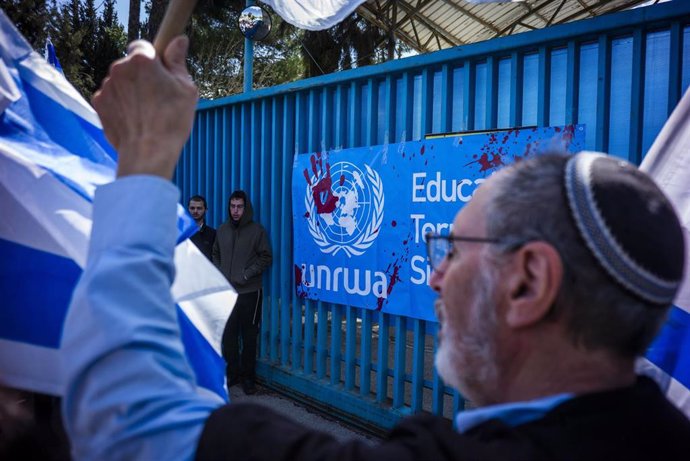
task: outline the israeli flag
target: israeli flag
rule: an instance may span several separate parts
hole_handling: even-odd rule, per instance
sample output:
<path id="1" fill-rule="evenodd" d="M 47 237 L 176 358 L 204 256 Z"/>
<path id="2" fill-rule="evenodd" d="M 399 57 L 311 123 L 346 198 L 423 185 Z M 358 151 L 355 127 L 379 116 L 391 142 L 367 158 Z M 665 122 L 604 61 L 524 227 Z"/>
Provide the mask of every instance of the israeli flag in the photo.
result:
<path id="1" fill-rule="evenodd" d="M 668 120 L 644 159 L 640 168 L 652 176 L 673 203 L 679 216 L 684 230 L 686 246 L 686 257 L 685 280 L 676 299 L 668 320 L 648 352 L 646 359 L 637 364 L 639 369 L 657 379 L 669 398 L 690 418 L 690 271 L 688 265 L 690 258 L 690 91 L 687 91 Z"/>
<path id="2" fill-rule="evenodd" d="M 59 72 L 64 74 L 58 58 L 56 52 L 55 48 L 50 38 L 46 39 L 45 52 L 45 58 L 52 66 L 56 68 Z"/>
<path id="3" fill-rule="evenodd" d="M 0 384 L 57 395 L 63 395 L 65 384 L 60 364 L 70 359 L 61 355 L 62 329 L 73 290 L 85 265 L 92 221 L 92 204 L 95 188 L 115 179 L 116 154 L 106 140 L 96 113 L 58 71 L 33 50 L 0 8 L 0 208 L 3 212 L 0 221 Z M 176 278 L 171 290 L 176 303 L 185 350 L 200 387 L 227 398 L 224 382 L 225 368 L 220 346 L 223 329 L 237 296 L 225 279 L 188 238 L 197 228 L 182 206 L 178 206 L 178 243 L 175 254 Z"/>

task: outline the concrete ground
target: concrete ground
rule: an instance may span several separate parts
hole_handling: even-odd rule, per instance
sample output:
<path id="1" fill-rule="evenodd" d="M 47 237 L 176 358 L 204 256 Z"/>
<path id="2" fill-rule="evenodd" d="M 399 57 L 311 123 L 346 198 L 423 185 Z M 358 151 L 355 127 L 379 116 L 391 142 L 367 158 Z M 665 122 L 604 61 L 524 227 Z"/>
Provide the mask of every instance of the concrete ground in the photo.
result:
<path id="1" fill-rule="evenodd" d="M 231 402 L 249 401 L 267 406 L 274 410 L 286 415 L 302 425 L 331 434 L 340 441 L 345 441 L 353 439 L 361 440 L 366 443 L 375 444 L 379 439 L 376 437 L 353 429 L 332 418 L 301 405 L 287 398 L 264 387 L 257 385 L 258 392 L 253 395 L 245 395 L 240 385 L 237 385 L 230 388 L 230 398 Z"/>

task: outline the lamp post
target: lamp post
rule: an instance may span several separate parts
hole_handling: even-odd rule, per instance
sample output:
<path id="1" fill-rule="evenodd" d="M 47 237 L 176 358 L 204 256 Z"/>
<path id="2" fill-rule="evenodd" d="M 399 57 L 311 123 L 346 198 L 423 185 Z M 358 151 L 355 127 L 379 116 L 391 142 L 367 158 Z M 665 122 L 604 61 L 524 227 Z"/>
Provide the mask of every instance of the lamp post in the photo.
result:
<path id="1" fill-rule="evenodd" d="M 245 38 L 244 69 L 244 92 L 248 92 L 252 90 L 253 82 L 253 42 L 263 40 L 269 35 L 272 25 L 270 16 L 261 6 L 256 6 L 254 0 L 246 0 L 246 8 L 242 12 L 238 18 L 238 26 Z"/>

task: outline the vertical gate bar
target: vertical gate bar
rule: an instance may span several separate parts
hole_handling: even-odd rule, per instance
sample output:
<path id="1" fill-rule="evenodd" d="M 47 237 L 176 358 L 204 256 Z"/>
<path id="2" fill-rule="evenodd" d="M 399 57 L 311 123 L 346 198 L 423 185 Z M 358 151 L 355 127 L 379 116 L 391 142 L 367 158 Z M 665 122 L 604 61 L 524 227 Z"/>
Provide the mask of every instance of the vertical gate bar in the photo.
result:
<path id="1" fill-rule="evenodd" d="M 444 401 L 444 390 L 445 386 L 443 382 L 437 372 L 436 367 L 433 367 L 432 388 L 432 413 L 438 415 L 443 415 Z M 434 336 L 434 355 L 439 348 L 438 336 Z"/>
<path id="2" fill-rule="evenodd" d="M 281 268 L 281 304 L 280 327 L 280 364 L 287 367 L 289 359 L 290 307 L 290 294 L 294 281 L 291 257 L 292 253 L 290 245 L 292 241 L 291 224 L 291 219 L 282 219 L 280 260 Z M 284 105 L 283 116 L 282 181 L 281 208 L 284 212 L 291 209 L 291 183 L 290 179 L 295 146 L 294 129 L 294 124 L 297 118 L 298 106 L 290 95 L 286 95 Z"/>
<path id="3" fill-rule="evenodd" d="M 403 95 L 404 100 L 403 100 L 402 105 L 404 117 L 404 127 L 402 133 L 402 137 L 401 141 L 409 141 L 413 139 L 413 111 L 414 107 L 413 100 L 414 97 L 413 92 L 414 87 L 412 74 L 411 76 L 409 72 L 404 72 L 402 77 Z"/>
<path id="4" fill-rule="evenodd" d="M 440 131 L 443 133 L 448 133 L 452 131 L 452 103 L 454 95 L 452 91 L 453 85 L 453 75 L 449 64 L 443 64 L 441 72 L 441 93 L 440 98 L 441 104 L 440 127 Z"/>
<path id="5" fill-rule="evenodd" d="M 498 92 L 498 59 L 492 56 L 487 58 L 487 72 L 485 81 L 487 85 L 486 94 L 485 121 L 485 128 L 490 129 L 495 129 L 497 125 L 498 109 L 498 102 L 497 98 Z"/>
<path id="6" fill-rule="evenodd" d="M 476 67 L 474 63 L 468 60 L 466 60 L 463 65 L 464 79 L 463 77 L 464 91 L 463 103 L 464 107 L 463 114 L 464 127 L 463 131 L 469 131 L 474 130 L 475 122 L 475 93 Z"/>
<path id="7" fill-rule="evenodd" d="M 377 144 L 378 120 L 378 89 L 375 81 L 373 78 L 369 78 L 367 82 L 368 90 L 368 96 L 365 109 L 369 115 L 370 124 L 367 124 L 365 136 L 363 144 L 369 146 Z"/>
<path id="8" fill-rule="evenodd" d="M 406 318 L 399 316 L 395 316 L 396 325 L 395 332 L 395 350 L 394 359 L 393 382 L 393 408 L 402 408 L 405 403 L 406 348 L 407 339 Z"/>
<path id="9" fill-rule="evenodd" d="M 639 27 L 633 32 L 632 71 L 631 96 L 630 141 L 628 153 L 628 160 L 636 165 L 640 164 L 642 157 L 643 117 L 644 106 L 644 92 L 646 35 Z"/>
<path id="10" fill-rule="evenodd" d="M 317 301 L 317 332 L 316 355 L 316 378 L 321 379 L 325 377 L 326 373 L 326 366 L 328 351 L 328 334 L 327 336 L 329 320 L 328 319 L 328 307 L 321 301 Z"/>
<path id="11" fill-rule="evenodd" d="M 191 190 L 192 159 L 196 156 L 199 149 L 198 140 L 202 130 L 201 121 L 201 112 L 197 112 L 195 116 L 195 128 L 190 136 L 189 145 L 190 143 L 190 155 L 184 159 L 184 173 L 183 183 L 181 189 L 187 191 Z"/>
<path id="12" fill-rule="evenodd" d="M 271 297 L 270 316 L 262 321 L 262 329 L 266 328 L 267 348 L 271 363 L 276 363 L 278 356 L 278 334 L 279 305 L 281 280 L 281 266 L 279 258 L 275 258 L 271 268 Z M 271 147 L 271 185 L 280 184 L 282 180 L 281 157 L 281 148 L 280 141 L 282 137 L 282 124 L 280 108 L 277 97 L 272 97 Z M 279 244 L 282 240 L 280 213 L 273 212 L 271 216 L 271 245 L 273 250 L 277 249 Z M 270 204 L 280 203 L 281 190 L 277 187 L 271 187 L 270 197 Z"/>
<path id="13" fill-rule="evenodd" d="M 395 114 L 396 96 L 394 85 L 395 81 L 390 74 L 386 76 L 385 85 L 385 108 L 386 114 L 385 118 L 384 139 L 384 143 L 387 144 L 392 142 L 396 142 L 395 137 Z"/>
<path id="14" fill-rule="evenodd" d="M 313 359 L 314 355 L 314 327 L 315 301 L 308 300 L 305 304 L 304 336 L 304 348 L 303 352 L 304 362 L 304 373 L 311 375 L 314 371 Z"/>
<path id="15" fill-rule="evenodd" d="M 335 124 L 333 136 L 334 136 L 334 144 L 336 148 L 340 148 L 344 147 L 345 137 L 345 133 L 347 122 L 346 104 L 343 103 L 343 85 L 337 85 L 335 92 L 334 114 L 335 120 Z"/>
<path id="16" fill-rule="evenodd" d="M 538 53 L 539 57 L 538 83 L 537 98 L 537 125 L 541 127 L 549 125 L 550 119 L 550 92 L 551 70 L 551 51 L 545 46 L 541 46 Z"/>
<path id="17" fill-rule="evenodd" d="M 513 52 L 511 55 L 511 80 L 510 103 L 510 110 L 509 123 L 511 127 L 518 127 L 522 125 L 523 101 L 523 80 L 524 76 L 523 65 L 523 55 L 518 52 Z"/>
<path id="18" fill-rule="evenodd" d="M 418 412 L 422 410 L 423 402 L 424 372 L 424 359 L 425 339 L 423 321 L 419 319 L 413 319 L 413 341 L 412 364 L 412 383 L 411 408 L 414 413 Z"/>
<path id="19" fill-rule="evenodd" d="M 420 109 L 421 113 L 421 139 L 424 139 L 426 135 L 432 133 L 433 105 L 433 83 L 430 78 L 433 78 L 433 74 L 428 67 L 423 69 L 421 77 L 421 105 Z"/>
<path id="20" fill-rule="evenodd" d="M 216 191 L 215 185 L 217 180 L 218 164 L 221 157 L 221 146 L 222 142 L 220 134 L 222 130 L 222 108 L 218 108 L 213 111 L 213 138 L 212 136 L 213 148 L 211 153 L 206 160 L 206 178 L 202 195 L 206 198 L 208 204 L 206 217 L 205 218 L 208 225 L 215 227 L 212 223 L 212 217 L 209 207 L 215 207 L 217 203 L 215 199 Z"/>
<path id="21" fill-rule="evenodd" d="M 377 403 L 382 403 L 386 401 L 388 397 L 388 358 L 389 336 L 388 330 L 390 322 L 390 318 L 389 314 L 379 312 L 379 334 L 377 360 L 377 374 L 376 378 L 377 382 L 376 399 Z"/>
<path id="22" fill-rule="evenodd" d="M 248 103 L 244 101 L 240 106 L 240 127 L 239 136 L 240 148 L 238 152 L 239 156 L 239 182 L 235 189 L 248 190 L 248 176 L 246 172 L 248 168 L 248 158 L 251 154 L 250 153 L 249 144 L 247 139 L 249 127 L 247 125 L 249 124 Z"/>
<path id="23" fill-rule="evenodd" d="M 565 124 L 574 124 L 578 123 L 578 112 L 580 73 L 580 47 L 578 43 L 573 40 L 568 42 L 567 51 L 566 91 L 566 103 Z"/>
<path id="24" fill-rule="evenodd" d="M 258 167 L 260 174 L 260 200 L 263 210 L 271 210 L 270 183 L 272 167 L 271 162 L 272 158 L 270 144 L 270 121 L 268 105 L 270 101 L 265 98 L 260 101 L 260 113 L 261 121 L 259 133 L 260 137 L 260 158 L 258 163 Z M 265 324 L 266 318 L 270 319 L 270 306 L 274 295 L 272 288 L 273 273 L 270 267 L 264 274 L 264 292 L 262 310 L 262 316 L 260 324 L 259 358 L 263 358 L 267 355 L 266 344 L 263 340 L 264 333 L 266 332 Z M 261 215 L 261 221 L 267 231 L 270 244 L 272 245 L 272 218 L 274 213 L 269 212 L 265 215 Z"/>
<path id="25" fill-rule="evenodd" d="M 230 192 L 231 192 L 239 188 L 239 182 L 240 170 L 239 159 L 241 155 L 240 135 L 239 137 L 240 129 L 240 104 L 232 106 L 232 150 L 230 151 L 231 155 L 230 180 Z M 227 216 L 227 207 L 225 207 L 224 214 L 224 220 Z M 228 198 L 226 197 L 226 204 Z"/>
<path id="26" fill-rule="evenodd" d="M 670 28 L 670 54 L 668 104 L 667 114 L 670 115 L 680 99 L 682 94 L 682 65 L 682 36 L 683 31 L 679 22 L 674 22 Z"/>
<path id="27" fill-rule="evenodd" d="M 453 390 L 453 413 L 454 415 L 461 411 L 465 410 L 465 400 L 461 394 L 456 390 Z"/>
<path id="28" fill-rule="evenodd" d="M 311 89 L 305 96 L 305 92 L 298 92 L 295 96 L 295 106 L 296 110 L 295 123 L 295 133 L 296 145 L 295 150 L 292 154 L 293 156 L 302 152 L 312 152 L 316 150 L 314 144 L 316 125 L 314 106 L 315 104 L 315 90 Z M 301 356 L 303 344 L 302 338 L 303 304 L 303 300 L 295 297 L 295 290 L 290 290 L 291 306 L 291 331 L 289 339 L 291 347 L 291 369 L 296 370 L 300 369 L 302 365 Z M 306 126 L 306 131 L 302 128 Z M 292 217 L 288 215 L 288 220 Z"/>
<path id="29" fill-rule="evenodd" d="M 364 397 L 368 397 L 371 391 L 371 364 L 372 342 L 372 311 L 368 309 L 363 309 L 361 312 L 362 316 L 361 331 L 360 367 L 360 394 Z"/>
<path id="30" fill-rule="evenodd" d="M 351 81 L 348 94 L 349 103 L 348 105 L 349 111 L 348 115 L 349 117 L 348 138 L 347 147 L 353 147 L 359 145 L 360 133 L 361 104 L 359 86 L 356 81 Z"/>
<path id="31" fill-rule="evenodd" d="M 220 128 L 219 135 L 221 140 L 219 150 L 217 154 L 216 171 L 214 171 L 213 192 L 212 218 L 211 222 L 212 226 L 217 228 L 223 221 L 227 187 L 227 174 L 230 152 L 228 129 L 229 124 L 228 111 L 228 107 L 223 107 L 220 116 Z"/>
<path id="32" fill-rule="evenodd" d="M 345 356 L 345 390 L 351 391 L 354 387 L 355 381 L 355 360 L 357 341 L 357 316 L 356 314 L 357 308 L 347 305 L 349 306 L 345 306 L 346 314 Z"/>
<path id="33" fill-rule="evenodd" d="M 342 306 L 334 304 L 331 305 L 331 335 L 330 354 L 331 356 L 330 385 L 337 385 L 341 383 L 341 364 L 342 356 L 341 352 L 342 332 Z"/>
<path id="34" fill-rule="evenodd" d="M 333 132 L 334 110 L 330 96 L 330 88 L 326 87 L 322 89 L 321 100 L 321 115 L 320 119 L 321 127 L 321 144 L 326 151 L 334 148 L 333 141 Z"/>
<path id="35" fill-rule="evenodd" d="M 595 150 L 604 152 L 608 150 L 609 136 L 610 93 L 611 77 L 611 42 L 608 36 L 602 35 L 598 41 L 598 69 L 597 98 L 596 131 Z"/>
<path id="36" fill-rule="evenodd" d="M 248 163 L 248 192 L 253 204 L 255 219 L 260 222 L 261 216 L 260 183 L 258 176 L 257 159 L 261 154 L 259 146 L 260 144 L 260 135 L 261 128 L 259 124 L 260 122 L 258 118 L 260 116 L 257 100 L 253 100 L 249 103 L 248 112 L 249 116 L 248 123 L 249 127 L 248 132 L 249 136 L 248 141 L 249 152 Z"/>

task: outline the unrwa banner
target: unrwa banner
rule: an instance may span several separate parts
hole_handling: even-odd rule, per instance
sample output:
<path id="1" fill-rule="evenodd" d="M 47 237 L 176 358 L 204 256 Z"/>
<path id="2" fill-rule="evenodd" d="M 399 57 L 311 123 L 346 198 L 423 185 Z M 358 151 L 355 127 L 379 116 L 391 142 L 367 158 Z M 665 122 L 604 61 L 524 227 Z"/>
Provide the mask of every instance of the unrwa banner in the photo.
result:
<path id="1" fill-rule="evenodd" d="M 577 153 L 584 145 L 584 125 L 569 125 L 564 127 L 548 127 L 466 134 L 461 136 L 296 155 L 293 168 L 293 207 L 295 283 L 298 297 L 366 308 L 422 319 L 434 320 L 433 303 L 435 295 L 428 285 L 431 270 L 426 259 L 425 236 L 429 231 L 448 235 L 455 213 L 470 200 L 476 188 L 500 167 L 553 148 Z"/>

